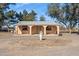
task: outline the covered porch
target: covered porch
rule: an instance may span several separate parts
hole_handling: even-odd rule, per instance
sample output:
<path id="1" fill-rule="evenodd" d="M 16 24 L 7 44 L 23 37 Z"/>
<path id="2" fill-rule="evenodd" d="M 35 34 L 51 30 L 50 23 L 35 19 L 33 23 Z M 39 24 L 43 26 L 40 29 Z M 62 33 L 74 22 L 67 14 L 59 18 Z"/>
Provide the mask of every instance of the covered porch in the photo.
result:
<path id="1" fill-rule="evenodd" d="M 31 26 L 27 25 L 19 25 L 17 26 L 16 27 L 15 32 L 17 33 L 15 34 L 28 35 L 37 35 L 41 32 L 39 31 L 42 31 L 43 35 L 59 35 L 59 26 L 55 25 L 29 25 Z"/>

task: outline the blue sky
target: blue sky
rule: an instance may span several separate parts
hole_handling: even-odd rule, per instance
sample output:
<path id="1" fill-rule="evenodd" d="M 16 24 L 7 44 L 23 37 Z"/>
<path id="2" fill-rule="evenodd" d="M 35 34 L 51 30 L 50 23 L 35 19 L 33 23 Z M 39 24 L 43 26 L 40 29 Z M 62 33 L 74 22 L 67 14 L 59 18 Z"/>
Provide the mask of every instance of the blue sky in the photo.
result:
<path id="1" fill-rule="evenodd" d="M 24 9 L 28 11 L 29 13 L 31 10 L 35 10 L 37 14 L 37 18 L 39 21 L 39 17 L 43 15 L 44 17 L 45 15 L 46 20 L 51 20 L 51 18 L 47 16 L 47 10 L 48 4 L 46 3 L 18 3 L 15 5 L 11 5 L 10 8 L 11 9 L 16 11 L 19 12 L 23 11 Z"/>

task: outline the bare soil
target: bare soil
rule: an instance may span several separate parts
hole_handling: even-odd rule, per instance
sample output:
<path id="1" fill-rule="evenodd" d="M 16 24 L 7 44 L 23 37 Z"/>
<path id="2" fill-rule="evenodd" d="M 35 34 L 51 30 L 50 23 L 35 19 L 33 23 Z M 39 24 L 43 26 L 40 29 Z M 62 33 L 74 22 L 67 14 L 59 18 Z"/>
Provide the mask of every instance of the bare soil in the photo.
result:
<path id="1" fill-rule="evenodd" d="M 77 34 L 75 34 L 63 33 L 63 36 L 45 36 L 43 37 L 45 40 L 40 41 L 38 36 L 15 36 L 14 34 L 5 32 L 0 32 L 0 55 L 4 56 L 2 55 L 11 56 L 78 56 L 79 54 L 79 35 Z"/>

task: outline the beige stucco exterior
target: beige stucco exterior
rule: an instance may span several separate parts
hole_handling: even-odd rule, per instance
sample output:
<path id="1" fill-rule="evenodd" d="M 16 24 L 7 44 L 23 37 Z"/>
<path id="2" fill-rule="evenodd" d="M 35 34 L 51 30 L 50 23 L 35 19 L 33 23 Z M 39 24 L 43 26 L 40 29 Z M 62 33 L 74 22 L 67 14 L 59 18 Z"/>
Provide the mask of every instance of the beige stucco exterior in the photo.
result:
<path id="1" fill-rule="evenodd" d="M 25 34 L 30 35 L 39 34 L 41 30 L 43 33 L 43 35 L 55 34 L 59 34 L 59 26 L 57 25 L 29 25 L 31 26 L 27 25 L 18 25 L 20 26 L 17 25 L 15 29 L 16 34 Z M 26 27 L 28 28 L 23 28 L 23 26 Z"/>

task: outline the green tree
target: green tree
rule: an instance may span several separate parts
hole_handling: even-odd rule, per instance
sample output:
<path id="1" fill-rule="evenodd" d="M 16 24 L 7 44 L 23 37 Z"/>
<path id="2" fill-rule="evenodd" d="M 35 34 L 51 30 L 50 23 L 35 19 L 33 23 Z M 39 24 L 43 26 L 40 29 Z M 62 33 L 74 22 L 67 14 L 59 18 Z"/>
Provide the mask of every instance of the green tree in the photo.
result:
<path id="1" fill-rule="evenodd" d="M 67 27 L 70 31 L 70 33 L 72 29 L 77 25 L 79 18 L 79 4 L 73 3 L 67 3 L 61 4 L 55 3 L 57 4 L 53 3 L 55 4 L 49 4 L 48 7 L 48 15 L 52 17 L 52 18 L 56 18 L 58 22 L 66 26 L 66 29 Z"/>
<path id="2" fill-rule="evenodd" d="M 45 17 L 43 16 L 41 16 L 40 19 L 40 21 L 45 21 Z"/>
<path id="3" fill-rule="evenodd" d="M 9 7 L 10 3 L 0 3 L 0 11 L 2 11 L 8 9 L 9 9 Z"/>
<path id="4" fill-rule="evenodd" d="M 20 21 L 24 20 L 23 19 L 22 16 L 23 18 L 23 14 L 20 12 L 21 13 L 16 13 L 16 18 Z"/>
<path id="5" fill-rule="evenodd" d="M 12 10 L 9 11 L 5 13 L 5 14 L 8 19 L 14 19 L 16 16 L 16 12 Z"/>
<path id="6" fill-rule="evenodd" d="M 28 15 L 28 12 L 25 10 L 23 10 L 23 15 Z"/>
<path id="7" fill-rule="evenodd" d="M 0 3 L 0 29 L 2 25 L 5 18 L 6 18 L 4 12 L 5 11 L 8 9 L 9 9 L 9 7 L 10 3 Z"/>
<path id="8" fill-rule="evenodd" d="M 24 11 L 23 9 L 22 20 L 27 21 L 28 20 L 27 15 L 28 17 L 28 13 L 25 9 Z"/>
<path id="9" fill-rule="evenodd" d="M 23 13 L 23 15 L 22 19 L 25 21 L 34 21 L 36 17 L 37 14 L 36 13 L 33 9 L 30 13 L 29 13 L 25 11 L 27 13 Z"/>

